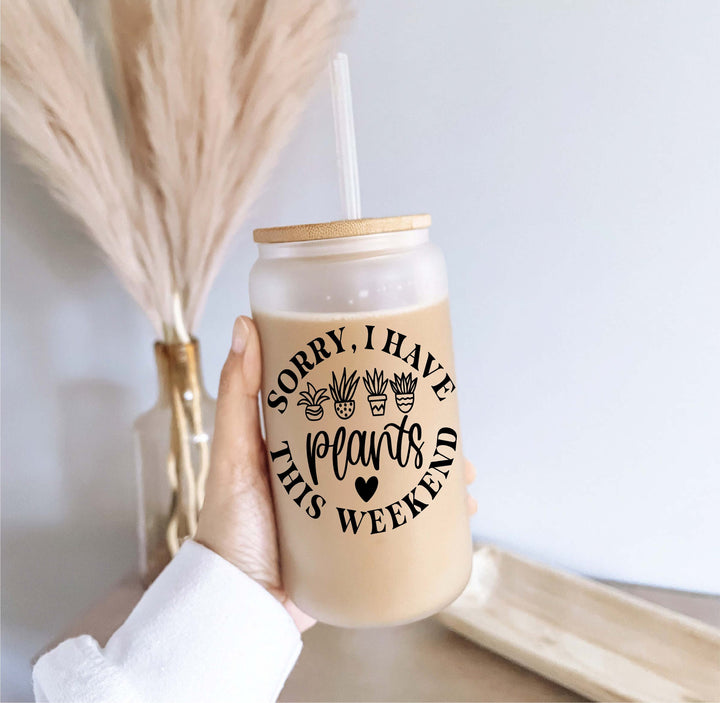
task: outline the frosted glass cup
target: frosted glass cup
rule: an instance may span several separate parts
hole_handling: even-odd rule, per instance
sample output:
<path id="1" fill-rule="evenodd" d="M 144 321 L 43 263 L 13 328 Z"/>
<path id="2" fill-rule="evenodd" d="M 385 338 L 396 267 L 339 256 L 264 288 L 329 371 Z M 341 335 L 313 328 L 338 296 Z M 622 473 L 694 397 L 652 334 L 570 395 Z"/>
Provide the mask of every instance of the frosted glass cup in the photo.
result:
<path id="1" fill-rule="evenodd" d="M 259 254 L 250 276 L 251 306 L 261 339 L 263 363 L 262 400 L 272 489 L 278 525 L 282 577 L 288 594 L 301 610 L 328 624 L 352 627 L 398 624 L 429 616 L 456 598 L 468 581 L 471 565 L 471 546 L 447 294 L 447 279 L 443 255 L 429 239 L 429 215 L 385 217 L 255 230 Z"/>

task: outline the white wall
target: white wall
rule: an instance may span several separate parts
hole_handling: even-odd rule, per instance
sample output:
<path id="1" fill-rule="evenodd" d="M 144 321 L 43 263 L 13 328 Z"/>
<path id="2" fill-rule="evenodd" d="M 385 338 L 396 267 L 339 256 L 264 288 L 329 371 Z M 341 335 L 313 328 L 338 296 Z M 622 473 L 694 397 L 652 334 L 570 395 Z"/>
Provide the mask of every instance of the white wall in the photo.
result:
<path id="1" fill-rule="evenodd" d="M 553 2 L 372 0 L 362 3 L 345 47 L 351 58 L 365 215 L 432 212 L 434 237 L 448 253 L 466 451 L 480 469 L 473 491 L 481 507 L 472 527 L 477 535 L 539 558 L 594 575 L 720 593 L 720 4 L 713 2 Z M 3 355 L 2 498 L 6 621 L 33 641 L 77 611 L 133 563 L 133 461 L 128 425 L 154 398 L 150 329 L 76 226 L 13 160 L 6 143 L 3 149 L 2 351 Z M 215 388 L 235 315 L 248 310 L 247 273 L 254 259 L 251 227 L 333 219 L 339 216 L 329 96 L 321 87 L 272 181 L 243 229 L 214 289 L 200 330 L 208 386 Z"/>

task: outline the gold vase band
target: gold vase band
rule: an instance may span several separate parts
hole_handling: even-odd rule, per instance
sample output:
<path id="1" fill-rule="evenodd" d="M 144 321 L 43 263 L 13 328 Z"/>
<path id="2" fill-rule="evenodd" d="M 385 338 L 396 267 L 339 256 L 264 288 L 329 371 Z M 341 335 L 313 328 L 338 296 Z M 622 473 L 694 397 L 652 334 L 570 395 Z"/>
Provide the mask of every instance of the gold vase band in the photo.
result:
<path id="1" fill-rule="evenodd" d="M 171 408 L 170 439 L 167 460 L 167 474 L 172 496 L 167 518 L 166 531 L 166 545 L 170 557 L 174 556 L 182 542 L 195 535 L 200 508 L 204 501 L 204 488 L 209 466 L 209 439 L 203 428 L 202 411 L 202 389 L 199 359 L 199 347 L 197 339 L 193 338 L 190 343 L 173 343 L 155 342 L 155 353 L 161 389 Z"/>

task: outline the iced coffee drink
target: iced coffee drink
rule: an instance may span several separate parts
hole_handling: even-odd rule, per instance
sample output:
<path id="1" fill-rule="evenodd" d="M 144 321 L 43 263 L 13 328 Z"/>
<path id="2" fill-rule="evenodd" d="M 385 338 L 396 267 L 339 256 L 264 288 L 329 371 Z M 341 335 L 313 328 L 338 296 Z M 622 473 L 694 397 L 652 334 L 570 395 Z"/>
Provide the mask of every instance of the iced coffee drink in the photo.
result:
<path id="1" fill-rule="evenodd" d="M 278 524 L 282 573 L 287 593 L 302 610 L 324 622 L 351 627 L 396 624 L 428 616 L 454 599 L 465 586 L 470 572 L 471 549 L 444 261 L 428 237 L 429 216 L 409 216 L 257 230 L 260 256 L 251 276 L 251 302 L 261 341 L 263 360 L 262 397 L 271 482 Z"/>

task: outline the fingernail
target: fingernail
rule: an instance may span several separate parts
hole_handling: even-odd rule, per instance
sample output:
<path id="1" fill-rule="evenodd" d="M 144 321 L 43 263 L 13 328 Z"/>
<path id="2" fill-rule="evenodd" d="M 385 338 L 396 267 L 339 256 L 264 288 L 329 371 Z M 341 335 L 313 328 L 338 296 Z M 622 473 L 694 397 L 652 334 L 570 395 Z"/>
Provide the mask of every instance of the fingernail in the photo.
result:
<path id="1" fill-rule="evenodd" d="M 243 317 L 238 317 L 235 321 L 233 329 L 232 340 L 232 351 L 237 354 L 242 354 L 245 349 L 249 332 L 249 326 Z"/>

